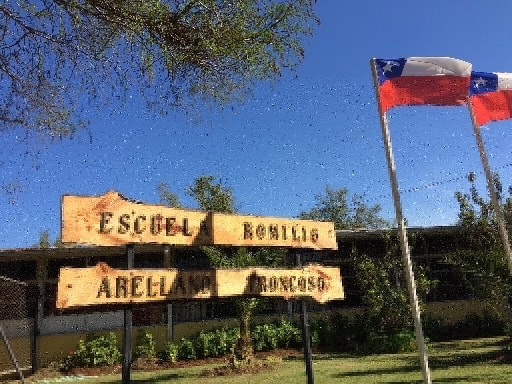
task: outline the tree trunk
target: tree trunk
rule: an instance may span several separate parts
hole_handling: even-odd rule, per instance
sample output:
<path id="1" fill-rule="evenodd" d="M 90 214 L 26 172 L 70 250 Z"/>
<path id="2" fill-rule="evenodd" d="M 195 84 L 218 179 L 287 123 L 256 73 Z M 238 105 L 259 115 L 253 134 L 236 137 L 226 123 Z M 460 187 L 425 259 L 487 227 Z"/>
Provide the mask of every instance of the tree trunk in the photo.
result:
<path id="1" fill-rule="evenodd" d="M 236 343 L 234 347 L 232 363 L 235 365 L 246 364 L 251 364 L 253 357 L 253 350 L 252 339 L 250 335 L 250 322 L 252 315 L 252 303 L 245 302 L 240 304 L 240 314 L 239 318 L 240 336 Z"/>

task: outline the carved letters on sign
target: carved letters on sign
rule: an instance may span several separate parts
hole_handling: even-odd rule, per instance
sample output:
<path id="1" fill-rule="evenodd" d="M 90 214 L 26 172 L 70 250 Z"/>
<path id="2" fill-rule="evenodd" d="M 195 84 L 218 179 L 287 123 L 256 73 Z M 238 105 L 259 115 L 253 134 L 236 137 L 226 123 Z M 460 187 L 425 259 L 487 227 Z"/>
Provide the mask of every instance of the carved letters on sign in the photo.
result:
<path id="1" fill-rule="evenodd" d="M 99 264 L 95 267 L 85 268 L 61 268 L 57 296 L 57 308 L 106 304 L 121 304 L 186 299 L 205 299 L 213 297 L 250 296 L 282 297 L 287 298 L 310 297 L 319 302 L 344 298 L 339 268 L 311 265 L 298 269 L 251 268 L 239 269 L 215 269 L 191 271 L 184 271 L 173 269 L 153 269 L 129 270 L 113 269 L 105 264 Z"/>
<path id="2" fill-rule="evenodd" d="M 337 245 L 335 237 L 334 224 L 329 222 L 256 216 L 230 215 L 217 213 L 178 209 L 155 205 L 148 205 L 128 200 L 117 192 L 111 191 L 100 197 L 74 196 L 62 196 L 62 223 L 61 238 L 64 243 L 72 243 L 102 245 L 120 245 L 132 243 L 149 243 L 183 245 L 221 245 L 244 246 L 276 246 L 298 248 L 325 249 L 336 249 Z"/>

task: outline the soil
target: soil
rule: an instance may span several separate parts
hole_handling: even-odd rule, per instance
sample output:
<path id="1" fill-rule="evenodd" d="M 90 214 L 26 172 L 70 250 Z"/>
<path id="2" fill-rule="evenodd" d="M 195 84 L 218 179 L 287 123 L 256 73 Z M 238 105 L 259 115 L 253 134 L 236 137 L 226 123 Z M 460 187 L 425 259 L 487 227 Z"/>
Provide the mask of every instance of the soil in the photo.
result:
<path id="1" fill-rule="evenodd" d="M 146 358 L 136 359 L 132 364 L 132 371 L 149 371 L 173 369 L 177 369 L 195 366 L 218 365 L 217 367 L 205 369 L 201 372 L 201 376 L 207 377 L 214 376 L 223 376 L 241 374 L 252 374 L 278 368 L 282 360 L 302 358 L 303 354 L 300 350 L 290 349 L 281 349 L 267 352 L 255 352 L 253 361 L 249 364 L 241 364 L 234 367 L 229 363 L 230 356 L 218 357 L 185 361 L 181 360 L 173 363 L 167 362 L 163 362 L 156 358 Z M 80 368 L 74 368 L 68 372 L 61 372 L 57 364 L 54 364 L 41 369 L 33 375 L 26 375 L 27 382 L 63 376 L 100 376 L 114 374 L 121 374 L 122 370 L 122 365 L 118 364 L 102 367 Z M 19 380 L 0 380 L 0 383 L 19 383 Z"/>

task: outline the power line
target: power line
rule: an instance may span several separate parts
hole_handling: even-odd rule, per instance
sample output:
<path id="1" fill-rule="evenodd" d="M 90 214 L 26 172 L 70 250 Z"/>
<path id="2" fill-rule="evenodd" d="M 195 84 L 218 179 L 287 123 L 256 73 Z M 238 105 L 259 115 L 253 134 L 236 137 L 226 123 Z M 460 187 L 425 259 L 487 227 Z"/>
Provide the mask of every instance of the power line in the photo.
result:
<path id="1" fill-rule="evenodd" d="M 406 194 L 420 191 L 428 189 L 434 187 L 452 183 L 460 180 L 467 179 L 468 175 L 464 175 L 441 180 L 439 180 L 413 187 L 404 190 L 400 189 L 399 192 L 402 194 Z M 383 194 L 367 199 L 368 202 L 374 201 L 389 197 L 389 194 Z M 507 168 L 512 167 L 512 163 L 508 163 L 501 166 L 493 168 L 495 171 Z M 478 172 L 472 172 L 474 173 L 483 174 L 483 170 Z"/>

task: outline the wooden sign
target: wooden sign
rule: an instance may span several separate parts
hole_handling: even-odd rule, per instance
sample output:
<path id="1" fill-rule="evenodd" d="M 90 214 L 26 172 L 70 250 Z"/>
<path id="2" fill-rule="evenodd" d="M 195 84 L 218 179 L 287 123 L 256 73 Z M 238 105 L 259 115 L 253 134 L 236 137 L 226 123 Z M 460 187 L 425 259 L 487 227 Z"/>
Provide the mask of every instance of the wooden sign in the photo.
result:
<path id="1" fill-rule="evenodd" d="M 321 303 L 331 300 L 343 299 L 344 295 L 339 268 L 311 265 L 298 269 L 279 269 L 258 267 L 241 269 L 216 269 L 189 271 L 173 269 L 113 269 L 105 264 L 99 264 L 95 267 L 85 268 L 61 268 L 57 293 L 57 308 L 66 308 L 93 305 L 112 304 L 127 304 L 186 299 L 208 299 L 214 297 L 255 296 L 291 298 L 310 297 Z"/>
<path id="2" fill-rule="evenodd" d="M 254 216 L 230 215 L 192 210 L 175 209 L 157 205 L 148 205 L 128 200 L 117 192 L 112 191 L 98 197 L 72 196 L 62 196 L 62 215 L 61 238 L 63 242 L 98 245 L 119 245 L 133 243 L 149 243 L 183 245 L 223 245 L 246 246 L 273 246 L 318 249 L 337 249 L 336 237 L 333 223 L 304 220 Z"/>
<path id="3" fill-rule="evenodd" d="M 211 233 L 211 224 L 208 213 L 199 211 L 170 208 L 163 206 L 141 204 L 127 199 L 117 192 L 111 191 L 100 197 L 78 196 L 63 195 L 61 213 L 61 238 L 63 242 L 99 245 L 119 245 L 133 243 L 152 243 L 182 245 L 208 245 L 212 243 Z"/>
<path id="4" fill-rule="evenodd" d="M 214 244 L 219 244 L 239 246 L 276 246 L 298 248 L 331 249 L 337 249 L 334 226 L 333 222 L 322 222 L 306 220 L 274 218 L 275 217 L 250 216 L 230 215 L 214 213 L 213 218 L 213 240 Z"/>

